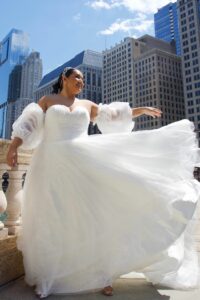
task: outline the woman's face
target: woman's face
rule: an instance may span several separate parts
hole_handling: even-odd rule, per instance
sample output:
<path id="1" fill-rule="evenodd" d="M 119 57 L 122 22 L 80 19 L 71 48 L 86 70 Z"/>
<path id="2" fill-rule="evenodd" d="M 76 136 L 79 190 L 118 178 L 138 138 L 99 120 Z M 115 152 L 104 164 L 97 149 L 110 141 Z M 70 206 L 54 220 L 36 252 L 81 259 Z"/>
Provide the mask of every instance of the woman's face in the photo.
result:
<path id="1" fill-rule="evenodd" d="M 84 86 L 83 78 L 83 74 L 78 70 L 74 69 L 76 70 L 73 70 L 72 74 L 68 77 L 63 76 L 63 88 L 70 92 L 70 93 L 75 94 L 79 94 L 82 90 Z"/>

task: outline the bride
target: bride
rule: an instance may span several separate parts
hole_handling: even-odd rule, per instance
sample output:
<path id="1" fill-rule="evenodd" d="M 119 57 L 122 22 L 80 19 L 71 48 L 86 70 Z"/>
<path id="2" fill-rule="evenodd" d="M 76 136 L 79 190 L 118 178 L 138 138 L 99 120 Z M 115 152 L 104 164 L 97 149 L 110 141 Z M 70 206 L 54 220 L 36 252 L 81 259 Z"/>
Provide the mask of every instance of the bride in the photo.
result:
<path id="1" fill-rule="evenodd" d="M 35 149 L 30 164 L 23 189 L 22 228 L 17 240 L 18 248 L 22 251 L 25 271 L 25 279 L 28 284 L 35 287 L 35 291 L 41 299 L 51 294 L 66 294 L 100 290 L 104 295 L 113 296 L 112 282 L 117 278 L 132 271 L 143 273 L 154 284 L 160 284 L 179 289 L 193 288 L 199 286 L 199 269 L 196 251 L 192 239 L 194 218 L 200 193 L 200 183 L 193 178 L 193 169 L 199 162 L 198 148 L 193 123 L 186 119 L 172 123 L 159 129 L 132 132 L 134 125 L 133 118 L 144 114 L 154 117 L 161 117 L 162 112 L 158 108 L 148 107 L 131 108 L 128 103 L 120 102 L 98 105 L 88 100 L 80 100 L 75 97 L 83 88 L 83 75 L 79 70 L 72 68 L 65 68 L 53 88 L 53 94 L 41 98 L 37 104 L 33 102 L 26 106 L 19 118 L 13 123 L 12 140 L 7 155 L 7 164 L 12 167 L 17 166 L 17 149 Z M 90 121 L 97 125 L 103 134 L 88 135 L 87 132 Z"/>

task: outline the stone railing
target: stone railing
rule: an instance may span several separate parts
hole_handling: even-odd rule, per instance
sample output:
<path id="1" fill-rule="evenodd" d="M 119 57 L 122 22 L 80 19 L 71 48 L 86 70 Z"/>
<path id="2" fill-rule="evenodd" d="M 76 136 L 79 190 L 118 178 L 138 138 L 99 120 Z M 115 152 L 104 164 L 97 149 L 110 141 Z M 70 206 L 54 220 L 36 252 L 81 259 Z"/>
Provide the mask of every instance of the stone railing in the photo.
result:
<path id="1" fill-rule="evenodd" d="M 19 232 L 21 223 L 20 217 L 21 213 L 21 209 L 22 193 L 23 183 L 26 172 L 29 166 L 30 161 L 33 151 L 28 151 L 18 150 L 18 165 L 12 168 L 7 165 L 6 158 L 7 152 L 11 141 L 0 139 L 0 174 L 1 178 L 0 191 L 0 212 L 1 216 L 0 223 L 0 285 L 4 284 L 23 275 L 24 274 L 22 254 L 17 248 L 16 244 L 17 234 Z"/>
<path id="2" fill-rule="evenodd" d="M 20 227 L 20 220 L 21 208 L 22 194 L 23 182 L 33 151 L 28 151 L 18 150 L 18 165 L 12 168 L 7 165 L 6 161 L 6 157 L 9 145 L 10 145 L 11 141 L 7 140 L 0 140 L 0 170 L 1 180 L 3 183 L 3 176 L 6 174 L 8 178 L 8 187 L 4 187 L 6 188 L 5 194 L 1 183 L 0 198 L 0 212 L 2 213 L 6 210 L 7 217 L 5 222 L 0 222 L 0 239 L 8 235 L 16 235 Z"/>

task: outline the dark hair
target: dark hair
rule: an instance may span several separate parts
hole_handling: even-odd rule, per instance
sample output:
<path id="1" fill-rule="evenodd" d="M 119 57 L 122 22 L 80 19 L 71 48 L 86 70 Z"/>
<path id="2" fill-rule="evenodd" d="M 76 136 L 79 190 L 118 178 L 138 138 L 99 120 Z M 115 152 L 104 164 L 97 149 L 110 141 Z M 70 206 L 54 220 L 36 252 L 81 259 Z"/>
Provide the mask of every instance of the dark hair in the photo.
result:
<path id="1" fill-rule="evenodd" d="M 76 69 L 71 67 L 68 67 L 64 68 L 64 69 L 62 73 L 61 72 L 58 79 L 56 83 L 52 86 L 53 90 L 52 89 L 52 94 L 57 94 L 61 91 L 63 87 L 62 76 L 63 74 L 65 77 L 69 77 L 72 74 L 75 69 L 76 71 Z"/>

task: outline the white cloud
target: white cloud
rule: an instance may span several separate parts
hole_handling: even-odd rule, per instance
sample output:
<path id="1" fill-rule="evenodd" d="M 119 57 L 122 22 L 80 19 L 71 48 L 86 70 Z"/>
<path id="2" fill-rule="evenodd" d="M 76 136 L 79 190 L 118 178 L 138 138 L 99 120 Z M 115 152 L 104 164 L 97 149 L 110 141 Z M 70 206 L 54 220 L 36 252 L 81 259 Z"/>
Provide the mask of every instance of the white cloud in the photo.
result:
<path id="1" fill-rule="evenodd" d="M 86 4 L 88 5 L 92 7 L 92 8 L 97 10 L 98 9 L 111 9 L 117 6 L 120 6 L 116 3 L 115 5 L 114 1 L 110 0 L 112 1 L 102 0 L 97 0 L 95 1 L 90 1 Z"/>
<path id="2" fill-rule="evenodd" d="M 124 7 L 130 11 L 133 12 L 139 12 L 146 13 L 148 14 L 157 12 L 157 9 L 162 7 L 170 2 L 170 0 L 92 0 L 87 3 L 88 5 L 94 9 L 111 9 L 117 7 Z M 171 0 L 171 2 L 175 2 L 177 0 Z"/>
<path id="3" fill-rule="evenodd" d="M 73 20 L 75 21 L 79 21 L 81 17 L 81 15 L 82 14 L 78 13 L 77 14 L 73 16 Z"/>
<path id="4" fill-rule="evenodd" d="M 106 29 L 99 32 L 99 34 L 104 35 L 111 35 L 119 31 L 126 32 L 131 36 L 132 35 L 131 32 L 134 32 L 134 36 L 144 33 L 146 33 L 146 31 L 150 31 L 153 30 L 153 21 L 152 19 L 148 19 L 144 14 L 139 13 L 134 19 L 128 19 L 124 20 L 118 19 L 113 23 Z"/>

